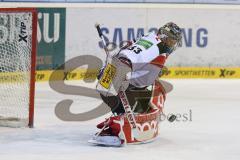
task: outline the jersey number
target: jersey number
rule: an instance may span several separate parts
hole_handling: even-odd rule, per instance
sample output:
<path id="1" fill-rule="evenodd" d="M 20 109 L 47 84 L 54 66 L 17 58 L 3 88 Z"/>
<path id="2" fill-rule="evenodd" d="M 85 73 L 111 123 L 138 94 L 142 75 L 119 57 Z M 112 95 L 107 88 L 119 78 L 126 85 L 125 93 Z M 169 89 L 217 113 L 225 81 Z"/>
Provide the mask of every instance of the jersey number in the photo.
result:
<path id="1" fill-rule="evenodd" d="M 142 49 L 136 46 L 131 46 L 133 47 L 129 47 L 128 50 L 132 50 L 134 53 L 139 54 L 142 50 Z"/>

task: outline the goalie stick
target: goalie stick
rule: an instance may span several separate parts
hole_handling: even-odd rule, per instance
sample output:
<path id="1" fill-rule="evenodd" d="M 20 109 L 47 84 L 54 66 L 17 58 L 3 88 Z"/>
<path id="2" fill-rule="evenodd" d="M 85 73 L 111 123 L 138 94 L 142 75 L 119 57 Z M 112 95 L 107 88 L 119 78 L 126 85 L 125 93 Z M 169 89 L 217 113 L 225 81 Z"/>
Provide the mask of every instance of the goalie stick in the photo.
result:
<path id="1" fill-rule="evenodd" d="M 104 39 L 102 32 L 100 28 L 100 24 L 96 23 L 95 26 L 98 32 L 99 36 L 101 39 L 102 45 L 103 43 L 104 50 L 107 56 L 109 55 L 108 48 L 107 50 L 107 45 Z"/>

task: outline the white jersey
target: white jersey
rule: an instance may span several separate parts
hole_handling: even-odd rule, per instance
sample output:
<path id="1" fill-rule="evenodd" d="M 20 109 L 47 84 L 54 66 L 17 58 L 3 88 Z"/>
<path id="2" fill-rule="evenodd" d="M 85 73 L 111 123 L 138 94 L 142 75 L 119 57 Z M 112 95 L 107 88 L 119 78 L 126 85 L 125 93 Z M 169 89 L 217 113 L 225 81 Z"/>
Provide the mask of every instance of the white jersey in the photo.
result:
<path id="1" fill-rule="evenodd" d="M 130 83 L 135 86 L 138 87 L 144 87 L 153 84 L 164 64 L 167 57 L 164 49 L 161 51 L 159 44 L 160 44 L 161 40 L 157 37 L 155 33 L 150 33 L 147 35 L 142 37 L 126 49 L 120 51 L 118 55 L 116 56 L 126 58 L 130 60 L 132 64 L 132 72 L 130 78 Z"/>

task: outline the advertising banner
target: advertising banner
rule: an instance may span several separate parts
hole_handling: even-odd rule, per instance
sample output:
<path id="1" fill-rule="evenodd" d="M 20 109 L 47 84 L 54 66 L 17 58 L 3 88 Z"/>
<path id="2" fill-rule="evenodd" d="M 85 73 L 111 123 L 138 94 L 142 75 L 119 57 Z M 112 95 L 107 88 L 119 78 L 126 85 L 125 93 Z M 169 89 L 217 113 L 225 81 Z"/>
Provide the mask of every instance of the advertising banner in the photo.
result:
<path id="1" fill-rule="evenodd" d="M 179 5 L 179 7 L 171 7 L 171 4 L 167 7 L 162 7 L 159 5 L 156 7 L 128 7 L 113 8 L 109 7 L 90 8 L 86 7 L 82 8 L 67 8 L 67 14 L 66 51 L 66 60 L 81 55 L 94 55 L 104 60 L 105 55 L 101 47 L 100 41 L 98 37 L 97 32 L 94 26 L 96 22 L 100 23 L 102 27 L 102 31 L 105 36 L 106 41 L 109 43 L 109 49 L 116 53 L 125 41 L 135 39 L 140 36 L 149 32 L 156 32 L 159 27 L 170 21 L 177 23 L 183 29 L 183 47 L 179 49 L 169 57 L 166 66 L 177 67 L 240 67 L 240 58 L 239 54 L 240 50 L 240 29 L 239 31 L 240 23 L 240 9 L 222 8 L 214 8 L 214 4 L 213 6 L 195 8 L 194 6 L 182 7 L 184 5 Z"/>
<path id="2" fill-rule="evenodd" d="M 65 62 L 65 25 L 66 9 L 64 8 L 38 8 L 38 26 L 37 39 L 38 43 L 37 58 L 37 70 L 55 69 L 61 65 Z"/>

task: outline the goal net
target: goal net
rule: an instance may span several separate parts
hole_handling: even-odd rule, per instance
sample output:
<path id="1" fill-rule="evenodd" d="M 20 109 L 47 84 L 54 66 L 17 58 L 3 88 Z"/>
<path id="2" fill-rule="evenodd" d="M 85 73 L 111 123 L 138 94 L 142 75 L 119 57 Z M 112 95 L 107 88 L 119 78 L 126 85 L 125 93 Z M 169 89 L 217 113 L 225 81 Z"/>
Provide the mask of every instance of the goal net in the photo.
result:
<path id="1" fill-rule="evenodd" d="M 14 8 L 10 8 L 6 9 L 0 8 L 0 126 L 15 127 L 27 127 L 25 126 L 33 127 L 34 94 L 34 85 L 35 81 L 34 77 L 35 73 L 36 45 L 36 40 L 37 14 L 35 9 Z"/>

